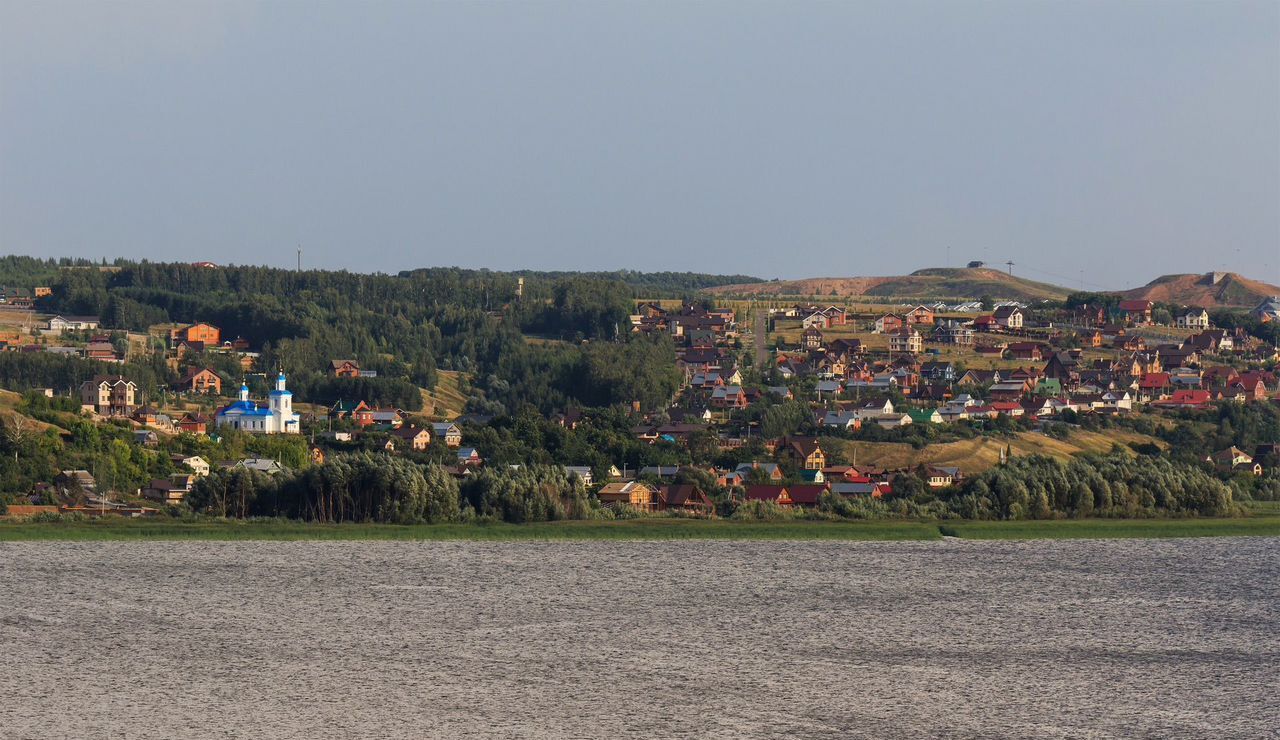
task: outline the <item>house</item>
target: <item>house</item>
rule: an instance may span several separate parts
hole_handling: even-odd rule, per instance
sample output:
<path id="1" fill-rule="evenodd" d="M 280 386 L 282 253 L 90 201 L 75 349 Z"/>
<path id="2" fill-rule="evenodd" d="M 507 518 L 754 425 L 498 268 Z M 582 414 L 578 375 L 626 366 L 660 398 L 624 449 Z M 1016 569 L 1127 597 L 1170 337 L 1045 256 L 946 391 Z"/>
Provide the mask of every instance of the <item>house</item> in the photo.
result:
<path id="1" fill-rule="evenodd" d="M 1208 312 L 1203 308 L 1193 308 L 1177 316 L 1175 323 L 1178 328 L 1204 330 L 1209 328 L 1210 324 L 1210 320 Z"/>
<path id="2" fill-rule="evenodd" d="M 816 507 L 819 503 L 821 496 L 828 491 L 828 486 L 824 483 L 805 483 L 786 486 L 786 493 L 791 502 L 791 506 Z M 814 471 L 819 473 L 822 471 Z"/>
<path id="3" fill-rule="evenodd" d="M 136 384 L 120 375 L 101 375 L 81 384 L 80 389 L 82 405 L 103 416 L 130 416 L 136 408 L 136 396 L 138 389 Z"/>
<path id="4" fill-rule="evenodd" d="M 922 350 L 922 338 L 920 332 L 912 326 L 904 326 L 890 334 L 889 341 L 889 350 L 893 353 L 900 353 L 917 354 Z"/>
<path id="5" fill-rule="evenodd" d="M 1219 472 L 1235 473 L 1242 472 L 1257 476 L 1263 473 L 1261 465 L 1255 462 L 1252 456 L 1233 446 L 1207 456 L 1206 461 L 1212 463 Z"/>
<path id="6" fill-rule="evenodd" d="M 1118 305 L 1118 309 L 1124 316 L 1125 321 L 1129 324 L 1135 326 L 1148 326 L 1152 321 L 1153 302 L 1148 300 L 1123 300 Z"/>
<path id="7" fill-rule="evenodd" d="M 292 393 L 286 388 L 286 377 L 282 370 L 277 376 L 275 389 L 269 392 L 268 406 L 264 409 L 249 399 L 249 388 L 242 384 L 237 401 L 219 410 L 215 415 L 215 425 L 220 428 L 228 428 L 255 434 L 300 434 L 300 415 L 292 410 Z"/>
<path id="8" fill-rule="evenodd" d="M 108 341 L 92 341 L 86 344 L 84 351 L 84 355 L 87 359 L 108 362 L 117 362 L 120 358 L 113 344 Z"/>
<path id="9" fill-rule="evenodd" d="M 921 364 L 920 369 L 920 378 L 941 383 L 948 384 L 953 383 L 957 377 L 955 365 L 951 362 L 933 361 L 929 361 Z"/>
<path id="10" fill-rule="evenodd" d="M 959 468 L 955 467 L 933 466 L 926 466 L 925 470 L 927 485 L 931 488 L 944 488 L 952 485 L 963 477 Z"/>
<path id="11" fill-rule="evenodd" d="M 1172 385 L 1169 373 L 1163 372 L 1153 372 L 1143 375 L 1139 381 L 1138 390 L 1138 397 L 1140 401 L 1150 402 L 1167 398 L 1172 389 Z"/>
<path id="12" fill-rule="evenodd" d="M 211 469 L 209 463 L 200 456 L 194 456 L 172 455 L 171 460 L 177 465 L 182 465 L 188 468 L 197 477 L 203 477 L 209 475 Z"/>
<path id="13" fill-rule="evenodd" d="M 842 326 L 847 324 L 847 313 L 845 308 L 838 306 L 830 305 L 821 311 L 828 317 L 828 326 Z"/>
<path id="14" fill-rule="evenodd" d="M 1036 342 L 1015 342 L 1008 345 L 1006 353 L 1011 359 L 1018 360 L 1025 360 L 1037 362 L 1042 361 L 1043 357 L 1043 345 Z"/>
<path id="15" fill-rule="evenodd" d="M 741 386 L 734 385 L 716 387 L 710 397 L 709 402 L 711 407 L 719 409 L 737 409 L 746 408 L 748 404 L 745 394 Z"/>
<path id="16" fill-rule="evenodd" d="M 801 324 L 804 329 L 809 329 L 813 328 L 820 329 L 829 328 L 830 320 L 826 314 L 819 312 L 815 312 L 803 318 Z"/>
<path id="17" fill-rule="evenodd" d="M 882 428 L 891 429 L 909 425 L 913 423 L 911 415 L 907 413 L 897 412 L 882 414 L 876 414 L 868 418 Z"/>
<path id="18" fill-rule="evenodd" d="M 902 329 L 906 324 L 905 320 L 899 316 L 891 314 L 887 314 L 878 318 L 875 322 L 874 333 L 883 334 L 888 334 Z"/>
<path id="19" fill-rule="evenodd" d="M 443 440 L 448 447 L 453 448 L 460 447 L 462 440 L 462 431 L 456 424 L 449 422 L 436 422 L 432 424 L 432 430 L 436 439 Z"/>
<path id="20" fill-rule="evenodd" d="M 825 465 L 825 455 L 817 439 L 813 437 L 792 437 L 784 439 L 784 449 L 796 462 L 801 469 L 822 469 Z"/>
<path id="21" fill-rule="evenodd" d="M 967 371 L 957 380 L 957 385 L 974 387 L 976 388 L 995 384 L 1000 382 L 1002 378 L 999 370 L 982 370 L 972 369 Z"/>
<path id="22" fill-rule="evenodd" d="M 380 429 L 389 430 L 399 429 L 404 424 L 404 416 L 398 409 L 392 408 L 373 408 L 369 410 L 367 418 L 370 424 L 377 425 Z"/>
<path id="23" fill-rule="evenodd" d="M 475 467 L 483 464 L 483 460 L 476 449 L 471 447 L 461 447 L 456 452 L 456 457 L 457 461 L 461 466 L 468 467 Z"/>
<path id="24" fill-rule="evenodd" d="M 943 423 L 944 420 L 940 412 L 935 408 L 930 408 L 926 409 L 907 409 L 907 415 L 911 418 L 911 423 L 916 424 L 923 423 L 936 424 Z"/>
<path id="25" fill-rule="evenodd" d="M 593 474 L 591 466 L 565 466 L 565 470 L 570 477 L 576 477 L 581 480 L 584 486 L 589 487 L 593 485 Z"/>
<path id="26" fill-rule="evenodd" d="M 73 470 L 61 470 L 54 480 L 55 487 L 65 494 L 81 492 L 90 493 L 96 491 L 96 481 L 93 475 L 88 471 L 79 469 Z"/>
<path id="27" fill-rule="evenodd" d="M 48 333 L 60 334 L 70 331 L 90 331 L 98 329 L 100 322 L 99 317 L 79 316 L 69 316 L 55 315 L 48 320 L 46 326 Z"/>
<path id="28" fill-rule="evenodd" d="M 912 325 L 933 325 L 935 322 L 935 313 L 933 309 L 923 305 L 918 305 L 905 314 L 906 322 Z"/>
<path id="29" fill-rule="evenodd" d="M 698 487 L 690 484 L 665 485 L 658 488 L 657 506 L 658 510 L 674 510 L 705 515 L 711 514 L 714 510 L 714 506 L 707 494 Z"/>
<path id="30" fill-rule="evenodd" d="M 168 504 L 180 504 L 194 486 L 195 476 L 187 474 L 177 474 L 164 479 L 153 479 L 142 494 L 147 498 Z"/>
<path id="31" fill-rule="evenodd" d="M 758 470 L 762 471 L 765 478 L 771 481 L 781 481 L 784 477 L 781 469 L 779 465 L 775 463 L 750 462 L 739 464 L 734 471 L 744 479 L 748 479 L 752 476 L 752 471 Z"/>
<path id="32" fill-rule="evenodd" d="M 848 481 L 837 481 L 831 485 L 831 492 L 846 498 L 861 497 L 880 498 L 886 493 L 882 486 L 865 477 L 858 480 Z"/>
<path id="33" fill-rule="evenodd" d="M 801 335 L 801 347 L 812 350 L 821 348 L 824 344 L 824 338 L 821 330 L 815 327 L 809 327 L 804 330 Z"/>
<path id="34" fill-rule="evenodd" d="M 233 462 L 220 463 L 220 468 L 230 470 L 246 470 L 253 471 L 270 475 L 274 475 L 284 471 L 284 466 L 276 460 L 265 458 L 243 458 Z"/>
<path id="35" fill-rule="evenodd" d="M 1208 408 L 1212 400 L 1209 391 L 1198 389 L 1174 390 L 1168 399 L 1155 402 L 1151 405 L 1168 408 L 1190 408 L 1195 409 Z"/>
<path id="36" fill-rule="evenodd" d="M 426 451 L 431 444 L 431 432 L 427 429 L 414 426 L 404 426 L 391 430 L 390 434 L 392 438 L 397 440 L 413 451 Z"/>
<path id="37" fill-rule="evenodd" d="M 1000 331 L 1001 325 L 994 315 L 982 315 L 973 319 L 972 323 L 972 327 L 975 332 L 991 332 Z"/>
<path id="38" fill-rule="evenodd" d="M 133 433 L 133 439 L 135 443 L 147 447 L 154 447 L 158 445 L 159 439 L 155 431 L 149 430 L 135 430 Z"/>
<path id="39" fill-rule="evenodd" d="M 1252 316 L 1263 322 L 1280 321 L 1280 296 L 1273 296 L 1264 300 L 1250 312 Z"/>
<path id="40" fill-rule="evenodd" d="M 198 343 L 204 346 L 211 346 L 215 347 L 221 343 L 221 333 L 219 328 L 207 323 L 197 323 L 173 329 L 170 334 L 171 344 L 176 347 L 180 342 Z"/>
<path id="41" fill-rule="evenodd" d="M 183 415 L 178 422 L 178 427 L 181 432 L 190 434 L 201 435 L 206 434 L 209 422 L 209 418 L 199 413 L 192 414 L 188 413 Z"/>
<path id="42" fill-rule="evenodd" d="M 970 346 L 974 344 L 974 338 L 975 334 L 972 328 L 957 324 L 940 326 L 934 331 L 933 340 L 941 343 L 959 346 Z"/>
<path id="43" fill-rule="evenodd" d="M 329 377 L 334 378 L 356 378 L 360 377 L 360 364 L 354 360 L 329 360 Z"/>
<path id="44" fill-rule="evenodd" d="M 209 369 L 205 368 L 189 367 L 175 386 L 178 391 L 194 393 L 221 395 L 222 380 L 216 373 Z"/>
<path id="45" fill-rule="evenodd" d="M 619 505 L 624 505 L 644 511 L 651 511 L 656 508 L 658 489 L 646 483 L 639 481 L 607 482 L 596 494 L 597 498 L 605 507 L 612 508 Z"/>
<path id="46" fill-rule="evenodd" d="M 849 430 L 861 428 L 861 419 L 857 412 L 849 411 L 826 411 L 821 420 L 821 425 L 825 427 L 845 429 Z"/>
<path id="47" fill-rule="evenodd" d="M 638 473 L 639 477 L 649 477 L 664 480 L 674 480 L 679 473 L 680 469 L 678 466 L 645 466 L 640 469 Z"/>
<path id="48" fill-rule="evenodd" d="M 766 501 L 775 503 L 781 506 L 791 506 L 793 502 L 788 491 L 788 487 L 784 485 L 765 484 L 747 485 L 743 496 L 746 501 Z"/>
<path id="49" fill-rule="evenodd" d="M 1018 306 L 1012 305 L 1003 305 L 996 308 L 992 315 L 997 325 L 1005 329 L 1021 329 L 1024 325 L 1024 316 L 1022 310 Z"/>

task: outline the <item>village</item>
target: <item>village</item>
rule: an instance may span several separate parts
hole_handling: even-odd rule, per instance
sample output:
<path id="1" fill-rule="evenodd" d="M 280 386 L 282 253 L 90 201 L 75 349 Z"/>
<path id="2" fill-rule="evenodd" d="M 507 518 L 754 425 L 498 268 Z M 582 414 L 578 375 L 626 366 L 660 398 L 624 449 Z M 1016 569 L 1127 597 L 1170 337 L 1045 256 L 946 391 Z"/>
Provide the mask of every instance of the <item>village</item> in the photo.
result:
<path id="1" fill-rule="evenodd" d="M 1204 307 L 1161 307 L 1149 301 L 1041 305 L 995 300 L 883 305 L 702 299 L 638 301 L 629 320 L 632 335 L 668 337 L 674 344 L 680 389 L 665 409 L 632 404 L 630 436 L 656 452 L 636 460 L 559 460 L 559 464 L 605 508 L 711 516 L 718 509 L 712 486 L 736 502 L 764 502 L 781 507 L 815 507 L 825 494 L 851 499 L 883 499 L 910 475 L 930 489 L 947 489 L 1021 451 L 1025 444 L 1046 445 L 1102 418 L 1160 418 L 1225 402 L 1280 405 L 1276 348 L 1239 329 L 1214 327 Z M 13 328 L 0 337 L 5 352 L 57 354 L 123 366 L 127 359 L 160 365 L 179 379 L 150 397 L 127 374 L 102 372 L 63 387 L 38 388 L 38 395 L 71 403 L 88 419 L 128 427 L 133 445 L 168 455 L 175 473 L 127 491 L 85 469 L 65 469 L 9 506 L 10 516 L 58 512 L 147 516 L 181 504 L 200 478 L 216 470 L 248 470 L 273 476 L 293 465 L 322 465 L 328 456 L 358 450 L 429 459 L 463 480 L 490 465 L 480 433 L 493 416 L 438 404 L 414 411 L 362 399 L 358 383 L 379 377 L 354 358 L 329 358 L 321 371 L 352 394 L 324 404 L 294 399 L 287 368 L 260 366 L 260 353 L 242 337 L 228 337 L 212 322 L 153 326 L 145 333 L 103 329 L 100 317 L 37 314 L 33 299 L 49 295 L 50 288 L 4 289 L 0 299 L 0 323 Z M 218 439 L 227 435 L 297 438 L 306 455 L 255 454 L 211 460 L 169 443 L 180 438 Z M 1203 463 L 1223 476 L 1260 476 L 1279 461 L 1274 443 L 1247 450 L 1230 447 L 1204 451 Z M 931 462 L 927 453 L 964 441 L 996 452 Z M 571 431 L 595 412 L 569 406 L 543 420 Z M 1272 298 L 1250 312 L 1258 321 L 1280 321 L 1280 299 Z M 727 466 L 706 463 L 716 451 L 737 461 Z M 1017 451 L 1007 437 L 1021 434 Z"/>

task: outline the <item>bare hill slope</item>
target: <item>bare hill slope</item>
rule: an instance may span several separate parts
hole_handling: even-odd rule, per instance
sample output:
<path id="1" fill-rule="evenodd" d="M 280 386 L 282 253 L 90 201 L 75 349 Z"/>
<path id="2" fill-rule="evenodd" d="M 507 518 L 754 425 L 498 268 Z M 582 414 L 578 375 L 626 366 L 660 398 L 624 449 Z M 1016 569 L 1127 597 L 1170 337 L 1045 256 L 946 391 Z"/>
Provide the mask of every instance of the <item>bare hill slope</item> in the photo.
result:
<path id="1" fill-rule="evenodd" d="M 719 286 L 710 288 L 705 292 L 721 295 L 783 295 L 851 297 L 962 299 L 976 299 L 986 295 L 999 299 L 1034 300 L 1064 298 L 1070 291 L 1062 287 L 1009 275 L 999 270 L 985 268 L 932 268 L 919 270 L 905 276 L 859 277 L 827 277 Z"/>
<path id="2" fill-rule="evenodd" d="M 1249 279 L 1235 273 L 1178 274 L 1161 276 L 1144 286 L 1121 292 L 1122 296 L 1129 299 L 1146 300 L 1209 308 L 1229 306 L 1240 307 L 1253 307 L 1269 296 L 1280 295 L 1280 287 L 1259 281 Z"/>

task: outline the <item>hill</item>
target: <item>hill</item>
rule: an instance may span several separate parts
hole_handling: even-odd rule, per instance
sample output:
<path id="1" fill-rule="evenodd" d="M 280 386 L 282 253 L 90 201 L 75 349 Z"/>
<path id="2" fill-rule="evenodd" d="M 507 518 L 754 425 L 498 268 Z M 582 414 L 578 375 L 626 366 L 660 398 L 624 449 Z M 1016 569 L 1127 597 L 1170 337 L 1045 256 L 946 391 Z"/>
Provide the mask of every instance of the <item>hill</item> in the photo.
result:
<path id="1" fill-rule="evenodd" d="M 1075 455 L 1086 453 L 1106 454 L 1115 444 L 1125 445 L 1131 442 L 1156 444 L 1165 448 L 1164 443 L 1152 437 L 1125 430 L 1111 429 L 1104 433 L 1073 429 L 1068 440 L 1059 440 L 1036 432 L 1023 432 L 1008 438 L 980 437 L 948 443 L 932 444 L 918 450 L 906 443 L 883 443 L 856 441 L 843 441 L 845 458 L 884 468 L 909 468 L 924 464 L 959 467 L 965 474 L 972 475 L 987 470 L 998 463 L 1001 452 L 1007 445 L 1015 456 L 1038 454 L 1048 455 L 1064 461 Z"/>
<path id="2" fill-rule="evenodd" d="M 1178 274 L 1162 276 L 1141 287 L 1119 292 L 1126 299 L 1146 300 L 1209 308 L 1220 307 L 1254 307 L 1269 296 L 1280 295 L 1280 287 L 1259 281 L 1249 279 L 1235 273 L 1211 273 L 1201 274 Z"/>
<path id="3" fill-rule="evenodd" d="M 1010 275 L 999 270 L 984 268 L 931 268 L 918 270 L 905 276 L 822 278 L 724 285 L 707 288 L 706 292 L 721 295 L 789 295 L 902 299 L 978 299 L 987 294 L 994 298 L 1030 301 L 1045 299 L 1063 299 L 1071 292 L 1066 288 Z"/>

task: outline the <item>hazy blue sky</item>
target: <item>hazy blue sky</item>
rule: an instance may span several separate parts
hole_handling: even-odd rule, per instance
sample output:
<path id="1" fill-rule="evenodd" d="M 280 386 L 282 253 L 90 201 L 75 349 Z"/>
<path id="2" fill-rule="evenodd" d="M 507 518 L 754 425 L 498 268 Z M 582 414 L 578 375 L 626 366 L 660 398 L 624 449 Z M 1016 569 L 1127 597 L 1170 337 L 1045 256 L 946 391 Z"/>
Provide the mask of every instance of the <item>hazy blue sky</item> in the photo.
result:
<path id="1" fill-rule="evenodd" d="M 1274 2 L 759 2 L 269 2 L 0 0 L 0 253 L 151 258 L 291 265 L 299 242 L 309 266 L 389 271 L 433 264 L 502 268 L 692 270 L 784 277 L 901 273 L 969 259 L 1016 260 L 1022 275 L 1076 285 L 1128 287 L 1163 273 L 1229 269 L 1280 282 L 1280 3 Z"/>

